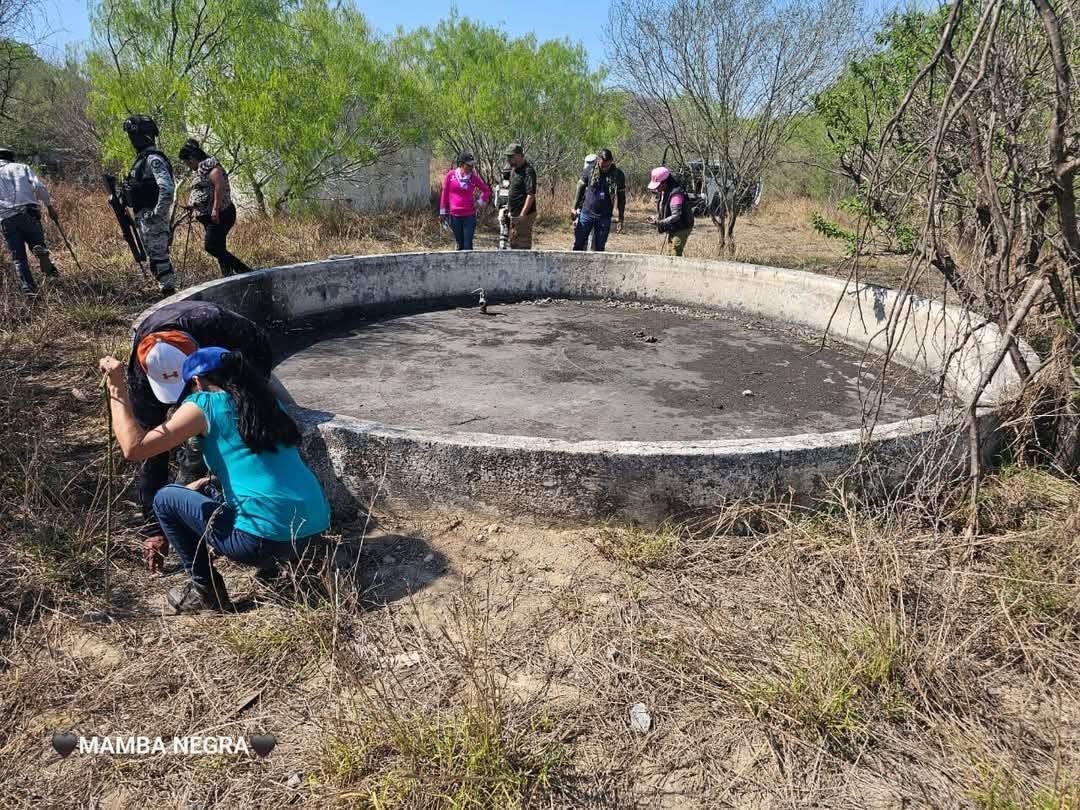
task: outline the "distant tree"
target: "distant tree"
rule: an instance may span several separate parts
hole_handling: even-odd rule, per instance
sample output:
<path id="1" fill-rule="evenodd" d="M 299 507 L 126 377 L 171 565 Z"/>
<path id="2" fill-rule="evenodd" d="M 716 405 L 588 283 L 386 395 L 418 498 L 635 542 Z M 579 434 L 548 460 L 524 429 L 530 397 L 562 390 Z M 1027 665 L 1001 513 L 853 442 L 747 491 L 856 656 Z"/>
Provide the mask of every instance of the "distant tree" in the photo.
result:
<path id="1" fill-rule="evenodd" d="M 92 161 L 98 153 L 95 134 L 86 130 L 86 85 L 78 63 L 70 59 L 60 66 L 38 57 L 28 45 L 20 45 L 26 50 L 19 58 L 20 68 L 13 74 L 4 113 L 0 118 L 0 141 L 23 156 L 38 154 L 48 159 L 61 161 L 66 173 L 79 174 Z"/>
<path id="2" fill-rule="evenodd" d="M 889 16 L 875 34 L 871 45 L 854 54 L 842 73 L 827 87 L 812 96 L 813 108 L 825 127 L 829 148 L 853 193 L 841 202 L 841 208 L 864 219 L 870 227 L 859 235 L 816 216 L 814 227 L 827 236 L 838 236 L 847 240 L 850 254 L 856 252 L 856 244 L 861 238 L 863 251 L 873 248 L 908 253 L 915 248 L 910 210 L 901 196 L 881 187 L 871 196 L 871 173 L 878 161 L 882 136 L 924 63 L 933 55 L 945 16 L 943 11 L 924 12 L 911 10 Z M 924 113 L 941 100 L 946 86 L 931 83 L 923 88 L 914 101 Z M 914 133 L 906 122 L 898 133 L 907 153 L 912 156 L 925 147 L 909 137 Z"/>
<path id="3" fill-rule="evenodd" d="M 104 159 L 127 162 L 131 152 L 119 123 L 130 113 L 147 113 L 157 117 L 166 149 L 172 154 L 191 133 L 200 136 L 250 187 L 263 212 L 280 210 L 285 204 L 306 198 L 326 182 L 354 178 L 359 170 L 423 136 L 415 98 L 409 94 L 410 82 L 383 42 L 374 37 L 352 3 L 332 4 L 325 0 L 103 0 L 92 18 L 93 48 L 87 63 L 92 84 L 91 114 L 104 134 Z"/>
<path id="4" fill-rule="evenodd" d="M 28 64 L 36 58 L 31 45 L 37 38 L 35 31 L 35 18 L 40 6 L 38 0 L 0 0 L 0 120 L 11 120 L 12 113 L 11 106 L 22 100 L 23 74 Z"/>
<path id="5" fill-rule="evenodd" d="M 829 83 L 841 69 L 859 30 L 859 11 L 854 0 L 632 0 L 613 0 L 608 22 L 609 58 L 615 78 L 629 91 L 639 119 L 683 167 L 692 159 L 704 160 L 707 175 L 721 195 L 722 212 L 716 220 L 720 245 L 733 241 L 739 201 L 747 196 L 751 186 L 772 166 L 779 151 L 799 125 L 812 93 Z"/>
<path id="6" fill-rule="evenodd" d="M 386 44 L 373 36 L 362 15 L 351 5 L 330 6 L 323 0 L 309 1 L 289 11 L 284 24 L 272 26 L 270 31 L 240 38 L 233 52 L 236 63 L 246 66 L 244 70 L 227 70 L 194 98 L 189 110 L 190 119 L 201 122 L 208 142 L 217 143 L 246 180 L 261 207 L 278 210 L 286 203 L 304 198 L 327 183 L 352 179 L 364 168 L 408 145 L 424 140 L 424 113 L 417 84 Z"/>
<path id="7" fill-rule="evenodd" d="M 584 155 L 612 144 L 627 130 L 619 95 L 604 86 L 606 72 L 589 70 L 585 49 L 562 39 L 538 42 L 532 35 L 513 38 L 500 29 L 453 15 L 432 29 L 423 28 L 399 38 L 398 47 L 423 82 L 430 128 L 436 149 L 449 157 L 466 150 L 476 155 L 481 173 L 490 178 L 497 177 L 505 161 L 503 151 L 509 142 L 520 142 L 540 177 L 554 193 L 555 182 L 579 170 Z"/>

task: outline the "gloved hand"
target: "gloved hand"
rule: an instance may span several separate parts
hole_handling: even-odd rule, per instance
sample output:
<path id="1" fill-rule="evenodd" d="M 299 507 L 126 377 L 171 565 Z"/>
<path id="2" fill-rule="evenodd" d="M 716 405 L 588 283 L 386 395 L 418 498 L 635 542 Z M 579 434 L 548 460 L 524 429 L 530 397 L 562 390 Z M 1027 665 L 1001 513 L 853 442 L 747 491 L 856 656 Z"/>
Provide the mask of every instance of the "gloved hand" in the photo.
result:
<path id="1" fill-rule="evenodd" d="M 164 535 L 155 535 L 144 539 L 143 552 L 144 561 L 151 575 L 161 575 L 164 560 L 169 551 L 169 545 L 167 539 Z"/>

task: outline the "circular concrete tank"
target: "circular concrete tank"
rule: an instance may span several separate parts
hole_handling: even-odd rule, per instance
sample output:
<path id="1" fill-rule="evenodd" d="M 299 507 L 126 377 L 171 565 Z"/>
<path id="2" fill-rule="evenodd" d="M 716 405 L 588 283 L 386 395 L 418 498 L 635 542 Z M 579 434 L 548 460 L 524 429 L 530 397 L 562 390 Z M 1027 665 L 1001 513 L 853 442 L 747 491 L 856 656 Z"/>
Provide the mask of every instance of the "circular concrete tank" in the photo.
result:
<path id="1" fill-rule="evenodd" d="M 866 485 L 893 487 L 911 473 L 924 454 L 956 452 L 954 414 L 926 414 L 927 393 L 940 379 L 955 398 L 966 401 L 1000 339 L 999 330 L 966 311 L 889 290 L 808 273 L 721 261 L 611 253 L 477 251 L 347 257 L 258 271 L 190 288 L 171 299 L 212 300 L 265 324 L 278 335 L 279 375 L 295 401 L 294 412 L 305 431 L 304 451 L 338 508 L 379 501 L 391 508 L 452 507 L 507 516 L 573 522 L 618 518 L 648 522 L 742 498 L 820 494 L 827 481 L 851 471 Z M 980 401 L 984 430 L 994 428 L 993 408 L 1018 381 L 1009 364 L 1002 364 Z M 891 335 L 891 361 L 905 372 L 890 375 L 869 432 L 865 400 Z M 478 310 L 478 288 L 488 297 L 487 313 Z"/>

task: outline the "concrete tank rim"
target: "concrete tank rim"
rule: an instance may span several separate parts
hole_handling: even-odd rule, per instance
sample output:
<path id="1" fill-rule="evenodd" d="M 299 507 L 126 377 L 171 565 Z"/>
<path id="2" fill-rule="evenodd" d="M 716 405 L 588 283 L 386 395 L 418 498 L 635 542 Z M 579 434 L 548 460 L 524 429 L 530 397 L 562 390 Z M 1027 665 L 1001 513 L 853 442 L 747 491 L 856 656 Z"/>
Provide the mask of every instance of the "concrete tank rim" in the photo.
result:
<path id="1" fill-rule="evenodd" d="M 650 261 L 662 261 L 675 267 L 688 261 L 716 267 L 730 267 L 748 271 L 755 270 L 779 273 L 794 280 L 808 280 L 833 286 L 839 294 L 869 290 L 899 293 L 895 289 L 871 282 L 828 276 L 810 271 L 742 261 L 696 257 L 687 258 L 664 254 L 653 255 L 615 251 L 605 251 L 601 254 L 563 249 L 513 250 L 512 253 L 539 256 L 552 255 L 587 256 L 600 255 L 632 259 L 647 257 Z M 370 262 L 390 258 L 416 258 L 442 254 L 454 255 L 457 251 L 415 251 L 369 254 L 334 254 L 325 258 L 270 267 L 253 269 L 249 272 L 211 280 L 184 288 L 143 310 L 133 322 L 133 331 L 153 312 L 169 304 L 189 299 L 202 293 L 236 280 L 265 278 L 281 271 L 318 267 L 330 263 L 341 263 L 349 261 Z M 1028 360 L 1038 364 L 1040 358 L 1025 341 L 1019 340 L 1021 348 Z M 943 303 L 935 299 L 909 293 L 908 297 L 918 302 Z M 480 254 L 507 253 L 495 249 L 479 249 L 462 253 Z"/>
<path id="2" fill-rule="evenodd" d="M 758 453 L 831 449 L 859 446 L 864 438 L 862 428 L 816 433 L 785 434 L 773 437 L 656 441 L 630 440 L 567 440 L 521 434 L 499 434 L 478 432 L 425 430 L 400 426 L 295 405 L 290 408 L 305 425 L 329 428 L 338 427 L 371 436 L 460 447 L 482 447 L 493 450 L 550 452 L 569 455 L 604 453 L 639 456 L 672 454 L 737 456 Z M 946 424 L 953 424 L 956 420 L 942 420 L 939 413 L 877 425 L 872 432 L 874 441 L 917 436 Z M 994 413 L 994 409 L 979 409 L 979 417 Z"/>
<path id="3" fill-rule="evenodd" d="M 347 426 L 362 433 L 462 447 L 481 445 L 489 449 L 538 450 L 561 453 L 601 452 L 632 455 L 667 454 L 705 454 L 735 456 L 763 452 L 805 451 L 819 449 L 837 449 L 892 439 L 926 435 L 934 429 L 957 422 L 957 415 L 947 419 L 942 412 L 872 426 L 869 437 L 863 427 L 817 433 L 788 434 L 771 437 L 658 441 L 614 440 L 589 440 L 571 441 L 519 434 L 489 434 L 476 432 L 422 430 L 310 409 L 298 404 L 293 406 L 305 423 Z M 609 251 L 603 253 L 579 252 L 566 249 L 544 250 L 510 250 L 514 254 L 540 257 L 548 255 L 573 256 L 577 259 L 608 256 L 637 261 L 646 258 L 651 262 L 661 261 L 678 269 L 695 270 L 713 267 L 734 269 L 740 272 L 765 271 L 796 281 L 802 280 L 831 287 L 840 295 L 868 290 L 899 294 L 897 290 L 870 282 L 834 277 L 808 271 L 754 263 L 699 257 L 690 258 Z M 474 254 L 507 254 L 503 251 L 483 249 L 468 252 L 442 251 L 416 251 L 389 253 L 335 255 L 322 259 L 256 269 L 246 273 L 215 279 L 185 288 L 145 309 L 133 323 L 133 333 L 150 314 L 167 305 L 186 300 L 202 300 L 205 292 L 240 282 L 272 277 L 282 272 L 319 268 L 331 263 L 357 262 L 362 263 L 439 256 L 446 259 Z M 1024 354 L 1037 368 L 1041 360 L 1025 341 L 1017 340 Z M 1001 407 L 1000 403 L 977 408 L 980 418 L 994 414 Z M 910 293 L 906 296 L 914 301 L 949 306 L 938 300 Z M 317 418 L 329 414 L 329 419 Z"/>

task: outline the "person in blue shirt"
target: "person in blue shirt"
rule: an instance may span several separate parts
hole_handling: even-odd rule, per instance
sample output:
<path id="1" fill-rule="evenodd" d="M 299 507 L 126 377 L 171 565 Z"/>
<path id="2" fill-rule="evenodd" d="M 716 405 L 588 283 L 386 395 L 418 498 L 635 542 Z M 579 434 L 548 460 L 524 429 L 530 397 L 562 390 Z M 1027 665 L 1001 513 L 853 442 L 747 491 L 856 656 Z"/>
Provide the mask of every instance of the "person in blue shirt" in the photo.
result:
<path id="1" fill-rule="evenodd" d="M 187 585 L 169 590 L 167 603 L 176 614 L 232 607 L 223 580 L 210 561 L 209 551 L 258 568 L 264 577 L 281 562 L 297 562 L 329 526 L 330 508 L 319 481 L 302 460 L 297 449 L 301 436 L 297 425 L 273 395 L 267 380 L 239 353 L 219 347 L 204 347 L 192 353 L 182 365 L 184 388 L 177 409 L 165 423 L 148 431 L 141 428 L 133 414 L 127 392 L 124 364 L 109 355 L 98 363 L 106 377 L 112 418 L 118 443 L 126 459 L 138 460 L 163 453 L 198 435 L 207 467 L 218 480 L 224 503 L 202 494 L 207 478 L 190 484 L 164 486 L 154 498 L 154 510 L 163 531 L 191 578 Z"/>

